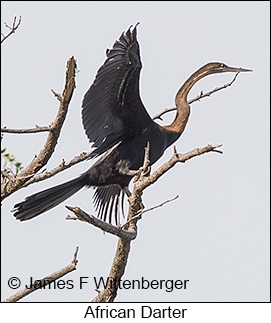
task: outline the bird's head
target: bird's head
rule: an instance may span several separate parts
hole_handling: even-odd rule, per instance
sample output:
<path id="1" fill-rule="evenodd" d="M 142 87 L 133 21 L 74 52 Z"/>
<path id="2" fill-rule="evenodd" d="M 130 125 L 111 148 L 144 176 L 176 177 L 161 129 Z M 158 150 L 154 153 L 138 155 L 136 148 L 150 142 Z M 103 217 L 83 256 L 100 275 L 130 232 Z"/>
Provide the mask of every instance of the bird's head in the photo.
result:
<path id="1" fill-rule="evenodd" d="M 213 63 L 209 63 L 202 67 L 202 68 L 206 73 L 207 74 L 211 74 L 229 72 L 239 73 L 242 72 L 250 72 L 253 70 L 248 69 L 232 67 L 226 65 L 226 64 L 218 62 L 211 62 Z"/>

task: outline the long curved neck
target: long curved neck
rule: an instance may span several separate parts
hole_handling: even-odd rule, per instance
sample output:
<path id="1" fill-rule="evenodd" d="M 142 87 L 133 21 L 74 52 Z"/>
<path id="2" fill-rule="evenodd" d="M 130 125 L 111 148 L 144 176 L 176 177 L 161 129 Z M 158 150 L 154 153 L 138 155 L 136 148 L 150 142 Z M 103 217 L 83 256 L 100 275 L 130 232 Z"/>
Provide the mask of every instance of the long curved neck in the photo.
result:
<path id="1" fill-rule="evenodd" d="M 187 101 L 187 97 L 189 92 L 196 82 L 197 82 L 202 78 L 210 74 L 211 74 L 210 69 L 206 68 L 208 64 L 199 69 L 188 78 L 188 79 L 182 86 L 177 93 L 175 98 L 175 102 L 177 109 L 177 113 L 174 121 L 169 125 L 164 127 L 164 129 L 170 132 L 178 133 L 180 135 L 184 130 L 189 118 L 190 112 L 190 107 Z"/>

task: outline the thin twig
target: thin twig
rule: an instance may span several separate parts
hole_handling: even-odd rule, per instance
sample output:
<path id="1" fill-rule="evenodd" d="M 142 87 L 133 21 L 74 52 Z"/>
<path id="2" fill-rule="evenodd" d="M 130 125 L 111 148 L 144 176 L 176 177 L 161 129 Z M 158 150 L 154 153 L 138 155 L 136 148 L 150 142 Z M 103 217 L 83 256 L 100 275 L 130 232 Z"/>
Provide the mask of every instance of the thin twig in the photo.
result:
<path id="1" fill-rule="evenodd" d="M 173 198 L 165 201 L 161 203 L 160 204 L 138 212 L 138 214 L 137 214 L 128 220 L 127 222 L 120 226 L 120 228 L 121 228 L 125 227 L 128 223 L 137 218 L 141 217 L 143 214 L 158 208 L 164 206 L 166 204 L 175 200 L 180 196 L 178 195 Z"/>
<path id="2" fill-rule="evenodd" d="M 52 89 L 51 90 L 51 91 L 57 99 L 61 102 L 62 102 L 63 96 Z"/>
<path id="3" fill-rule="evenodd" d="M 203 98 L 211 96 L 214 93 L 231 86 L 235 81 L 236 80 L 239 73 L 239 72 L 235 74 L 235 75 L 231 82 L 225 84 L 219 87 L 217 87 L 212 90 L 205 93 L 202 90 L 197 96 L 192 99 L 188 101 L 188 104 L 191 104 Z M 165 114 L 169 112 L 176 111 L 177 108 L 175 107 L 171 107 L 173 108 L 166 108 L 161 112 L 154 116 L 153 119 L 154 120 L 158 119 L 163 120 L 162 117 Z"/>
<path id="4" fill-rule="evenodd" d="M 78 262 L 77 258 L 79 249 L 79 246 L 77 246 L 75 250 L 74 257 L 72 261 L 72 263 L 73 263 L 77 264 Z"/>
<path id="5" fill-rule="evenodd" d="M 11 296 L 2 301 L 3 302 L 16 302 L 21 299 L 33 292 L 42 289 L 46 286 L 50 284 L 58 279 L 75 270 L 78 262 L 77 258 L 79 247 L 77 246 L 74 253 L 73 260 L 68 265 L 53 273 L 41 279 L 37 280 L 31 285 L 25 286 L 27 287 L 23 289 Z"/>
<path id="6" fill-rule="evenodd" d="M 11 34 L 15 33 L 15 32 L 18 28 L 21 23 L 21 16 L 19 16 L 19 20 L 16 24 L 16 21 L 17 17 L 15 16 L 13 20 L 13 23 L 11 28 L 7 23 L 4 23 L 6 28 L 10 29 L 10 32 L 6 35 L 5 36 L 2 32 L 1 37 L 2 35 L 1 43 L 5 41 Z"/>
<path id="7" fill-rule="evenodd" d="M 189 104 L 194 103 L 192 102 L 198 101 L 203 98 L 205 97 L 209 97 L 210 96 L 214 93 L 231 86 L 235 81 L 237 77 L 240 72 L 239 72 L 237 73 L 236 73 L 232 81 L 223 85 L 224 86 L 217 87 L 212 90 L 205 93 L 204 94 L 202 90 L 201 93 L 199 95 L 192 99 L 188 101 Z"/>

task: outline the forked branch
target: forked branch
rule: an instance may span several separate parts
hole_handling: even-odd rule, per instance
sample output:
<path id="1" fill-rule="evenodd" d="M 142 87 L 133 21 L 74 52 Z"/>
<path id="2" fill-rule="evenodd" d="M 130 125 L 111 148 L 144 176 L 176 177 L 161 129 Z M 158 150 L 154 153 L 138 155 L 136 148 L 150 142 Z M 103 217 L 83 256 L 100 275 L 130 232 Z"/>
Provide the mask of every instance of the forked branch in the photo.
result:
<path id="1" fill-rule="evenodd" d="M 10 26 L 6 23 L 4 23 L 6 28 L 8 28 L 10 30 L 8 34 L 1 33 L 1 43 L 2 43 L 11 35 L 16 31 L 21 23 L 21 16 L 19 16 L 19 19 L 16 23 L 17 17 L 15 16 L 13 20 L 13 22 L 12 26 Z"/>
<path id="2" fill-rule="evenodd" d="M 197 148 L 191 151 L 184 154 L 181 154 L 177 153 L 175 146 L 174 148 L 174 152 L 173 156 L 153 173 L 150 176 L 146 177 L 139 181 L 135 183 L 134 188 L 134 193 L 138 192 L 138 194 L 142 194 L 143 190 L 154 183 L 164 174 L 176 164 L 180 162 L 183 163 L 187 161 L 192 158 L 196 157 L 209 152 L 213 152 L 222 153 L 222 152 L 216 149 L 222 146 L 222 144 L 217 144 L 219 145 L 208 145 L 204 147 L 200 148 Z"/>

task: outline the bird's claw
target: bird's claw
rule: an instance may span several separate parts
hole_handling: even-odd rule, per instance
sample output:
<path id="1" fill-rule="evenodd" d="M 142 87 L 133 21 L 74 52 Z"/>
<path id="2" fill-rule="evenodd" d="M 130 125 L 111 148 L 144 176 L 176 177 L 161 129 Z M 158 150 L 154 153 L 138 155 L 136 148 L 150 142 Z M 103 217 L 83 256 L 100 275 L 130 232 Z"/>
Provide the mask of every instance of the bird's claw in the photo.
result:
<path id="1" fill-rule="evenodd" d="M 149 166 L 145 166 L 147 167 L 140 167 L 138 171 L 137 172 L 136 177 L 135 177 L 133 182 L 135 183 L 136 182 L 142 178 L 143 177 L 147 177 L 149 176 L 151 171 L 151 167 Z"/>

